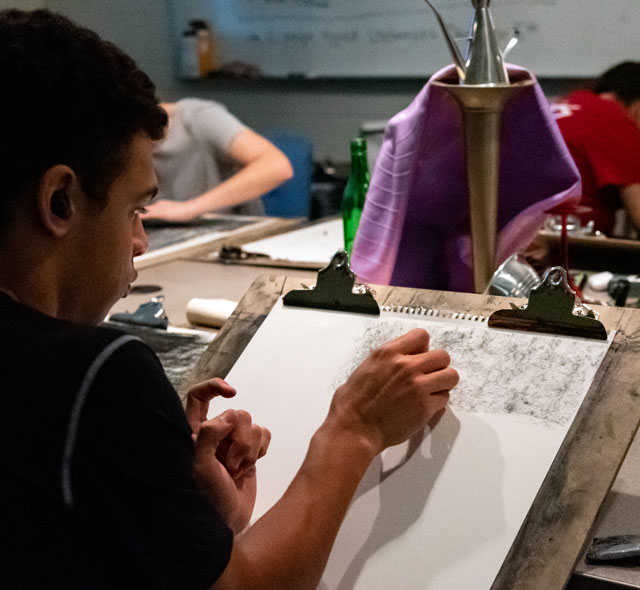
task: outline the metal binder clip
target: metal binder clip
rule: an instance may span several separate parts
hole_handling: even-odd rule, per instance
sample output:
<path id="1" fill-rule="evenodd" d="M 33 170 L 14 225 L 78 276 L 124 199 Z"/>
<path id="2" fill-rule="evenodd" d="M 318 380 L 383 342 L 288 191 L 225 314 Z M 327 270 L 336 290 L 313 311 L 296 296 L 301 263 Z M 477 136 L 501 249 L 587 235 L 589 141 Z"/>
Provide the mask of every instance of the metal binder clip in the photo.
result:
<path id="1" fill-rule="evenodd" d="M 589 307 L 581 303 L 577 304 L 575 292 L 569 287 L 566 271 L 563 267 L 558 266 L 548 269 L 540 285 L 531 290 L 527 305 L 520 307 L 511 303 L 512 309 L 495 311 L 489 318 L 488 323 L 489 327 L 513 329 L 592 338 L 606 340 L 607 334 L 605 327 L 597 318 L 597 314 Z"/>
<path id="2" fill-rule="evenodd" d="M 349 265 L 347 253 L 343 250 L 338 250 L 333 256 L 331 262 L 324 268 L 318 271 L 316 287 L 300 290 L 293 290 L 286 294 L 283 299 L 284 305 L 334 310 L 375 315 L 380 315 L 380 310 L 372 291 L 367 285 L 356 282 L 356 278 Z"/>
<path id="3" fill-rule="evenodd" d="M 224 263 L 254 259 L 266 259 L 271 258 L 266 254 L 260 253 L 248 252 L 237 246 L 228 246 L 222 245 L 218 254 L 218 261 Z"/>
<path id="4" fill-rule="evenodd" d="M 153 298 L 148 302 L 141 304 L 135 312 L 131 313 L 126 312 L 113 314 L 109 318 L 110 321 L 122 322 L 129 324 L 139 325 L 162 329 L 166 330 L 168 325 L 168 318 L 165 313 L 163 304 L 164 300 L 164 295 L 159 295 Z"/>

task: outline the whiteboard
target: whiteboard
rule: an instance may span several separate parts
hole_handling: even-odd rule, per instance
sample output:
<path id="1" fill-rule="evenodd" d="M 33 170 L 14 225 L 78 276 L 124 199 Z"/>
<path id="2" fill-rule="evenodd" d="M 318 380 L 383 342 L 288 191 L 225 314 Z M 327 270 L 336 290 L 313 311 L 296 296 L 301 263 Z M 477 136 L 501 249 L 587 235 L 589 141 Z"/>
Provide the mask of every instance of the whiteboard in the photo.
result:
<path id="1" fill-rule="evenodd" d="M 222 62 L 237 60 L 258 65 L 266 76 L 350 77 L 425 77 L 452 62 L 434 15 L 423 0 L 170 0 L 176 39 L 191 19 L 200 18 L 209 22 L 219 42 Z M 640 26 L 640 0 L 492 0 L 491 10 L 500 41 L 504 47 L 516 27 L 520 32 L 520 42 L 508 57 L 509 61 L 529 69 L 539 76 L 590 77 L 625 59 L 639 59 L 637 36 Z M 467 37 L 472 11 L 470 0 L 433 0 L 456 38 Z"/>
<path id="2" fill-rule="evenodd" d="M 278 302 L 225 379 L 237 390 L 236 398 L 213 400 L 209 418 L 230 407 L 250 411 L 255 422 L 272 430 L 271 448 L 258 465 L 258 492 L 254 520 L 262 515 L 281 497 L 303 460 L 312 434 L 325 418 L 335 389 L 374 346 L 419 326 L 430 332 L 430 348 L 446 348 L 460 376 L 460 384 L 451 391 L 451 402 L 442 420 L 432 430 L 388 450 L 375 459 L 362 480 L 340 530 L 319 590 L 414 590 L 421 587 L 431 590 L 489 590 L 514 540 L 611 342 L 585 339 L 489 329 L 485 322 L 418 317 L 383 312 L 380 317 L 287 307 Z"/>

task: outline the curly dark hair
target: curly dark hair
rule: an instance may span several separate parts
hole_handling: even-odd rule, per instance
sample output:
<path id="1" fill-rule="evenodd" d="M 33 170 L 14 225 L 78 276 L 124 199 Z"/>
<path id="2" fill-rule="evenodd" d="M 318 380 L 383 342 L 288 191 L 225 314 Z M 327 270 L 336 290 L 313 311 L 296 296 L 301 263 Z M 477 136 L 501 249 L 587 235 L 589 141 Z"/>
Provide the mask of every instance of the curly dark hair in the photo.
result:
<path id="1" fill-rule="evenodd" d="M 97 34 L 47 10 L 28 11 L 0 10 L 0 179 L 0 229 L 8 226 L 12 211 L 18 202 L 33 193 L 43 173 L 54 164 L 66 164 L 74 170 L 87 197 L 103 207 L 106 203 L 107 191 L 113 181 L 124 169 L 128 147 L 135 134 L 144 132 L 153 140 L 162 138 L 167 120 L 166 113 L 159 105 L 153 84 L 132 59 L 111 43 L 102 40 Z"/>
<path id="2" fill-rule="evenodd" d="M 595 93 L 611 92 L 615 94 L 624 104 L 628 106 L 637 100 L 640 100 L 640 62 L 630 61 L 626 61 L 612 67 L 598 77 L 595 87 Z"/>

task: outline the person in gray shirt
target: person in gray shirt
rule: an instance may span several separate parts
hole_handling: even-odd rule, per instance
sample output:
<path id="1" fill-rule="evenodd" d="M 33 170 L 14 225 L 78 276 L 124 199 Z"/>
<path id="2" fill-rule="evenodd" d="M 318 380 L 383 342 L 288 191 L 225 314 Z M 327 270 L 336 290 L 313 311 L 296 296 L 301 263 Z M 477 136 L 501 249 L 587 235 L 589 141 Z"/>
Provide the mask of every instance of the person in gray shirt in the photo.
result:
<path id="1" fill-rule="evenodd" d="M 154 165 L 159 185 L 158 200 L 148 207 L 144 218 L 180 222 L 186 222 L 208 212 L 232 213 L 250 215 L 265 214 L 259 197 L 292 177 L 293 171 L 289 160 L 277 147 L 242 123 L 221 104 L 210 100 L 187 98 L 173 103 L 162 103 L 169 116 L 169 122 L 165 137 L 154 148 Z"/>

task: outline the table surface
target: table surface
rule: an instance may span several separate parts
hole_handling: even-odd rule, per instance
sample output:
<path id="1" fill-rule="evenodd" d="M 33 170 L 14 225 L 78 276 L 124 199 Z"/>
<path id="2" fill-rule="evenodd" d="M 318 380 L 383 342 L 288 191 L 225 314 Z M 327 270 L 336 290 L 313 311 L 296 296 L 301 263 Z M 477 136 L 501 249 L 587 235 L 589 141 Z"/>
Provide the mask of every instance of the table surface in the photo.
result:
<path id="1" fill-rule="evenodd" d="M 149 301 L 153 296 L 164 294 L 164 307 L 171 326 L 183 328 L 196 328 L 187 320 L 185 310 L 190 299 L 197 298 L 225 299 L 239 301 L 257 276 L 265 273 L 265 268 L 241 265 L 231 265 L 180 259 L 139 270 L 138 280 L 132 285 L 136 288 L 156 285 L 162 289 L 152 293 L 133 293 L 116 303 L 110 312 L 134 312 L 138 306 Z M 287 275 L 315 282 L 316 272 L 303 270 L 287 269 Z"/>
<path id="2" fill-rule="evenodd" d="M 608 271 L 621 274 L 636 274 L 638 270 L 638 261 L 640 257 L 640 240 L 632 240 L 591 236 L 569 235 L 568 242 L 568 253 L 569 267 L 597 272 L 602 271 Z M 544 230 L 537 235 L 539 240 L 548 250 L 545 262 L 550 265 L 559 263 L 561 259 L 560 250 L 560 237 L 558 233 Z"/>
<path id="3" fill-rule="evenodd" d="M 590 538 L 624 534 L 640 534 L 640 435 L 636 435 L 610 491 L 602 507 Z M 589 578 L 613 584 L 622 584 L 629 588 L 640 588 L 640 567 L 622 567 L 595 565 L 590 565 L 585 562 L 584 555 L 576 565 L 576 573 L 574 577 Z"/>

